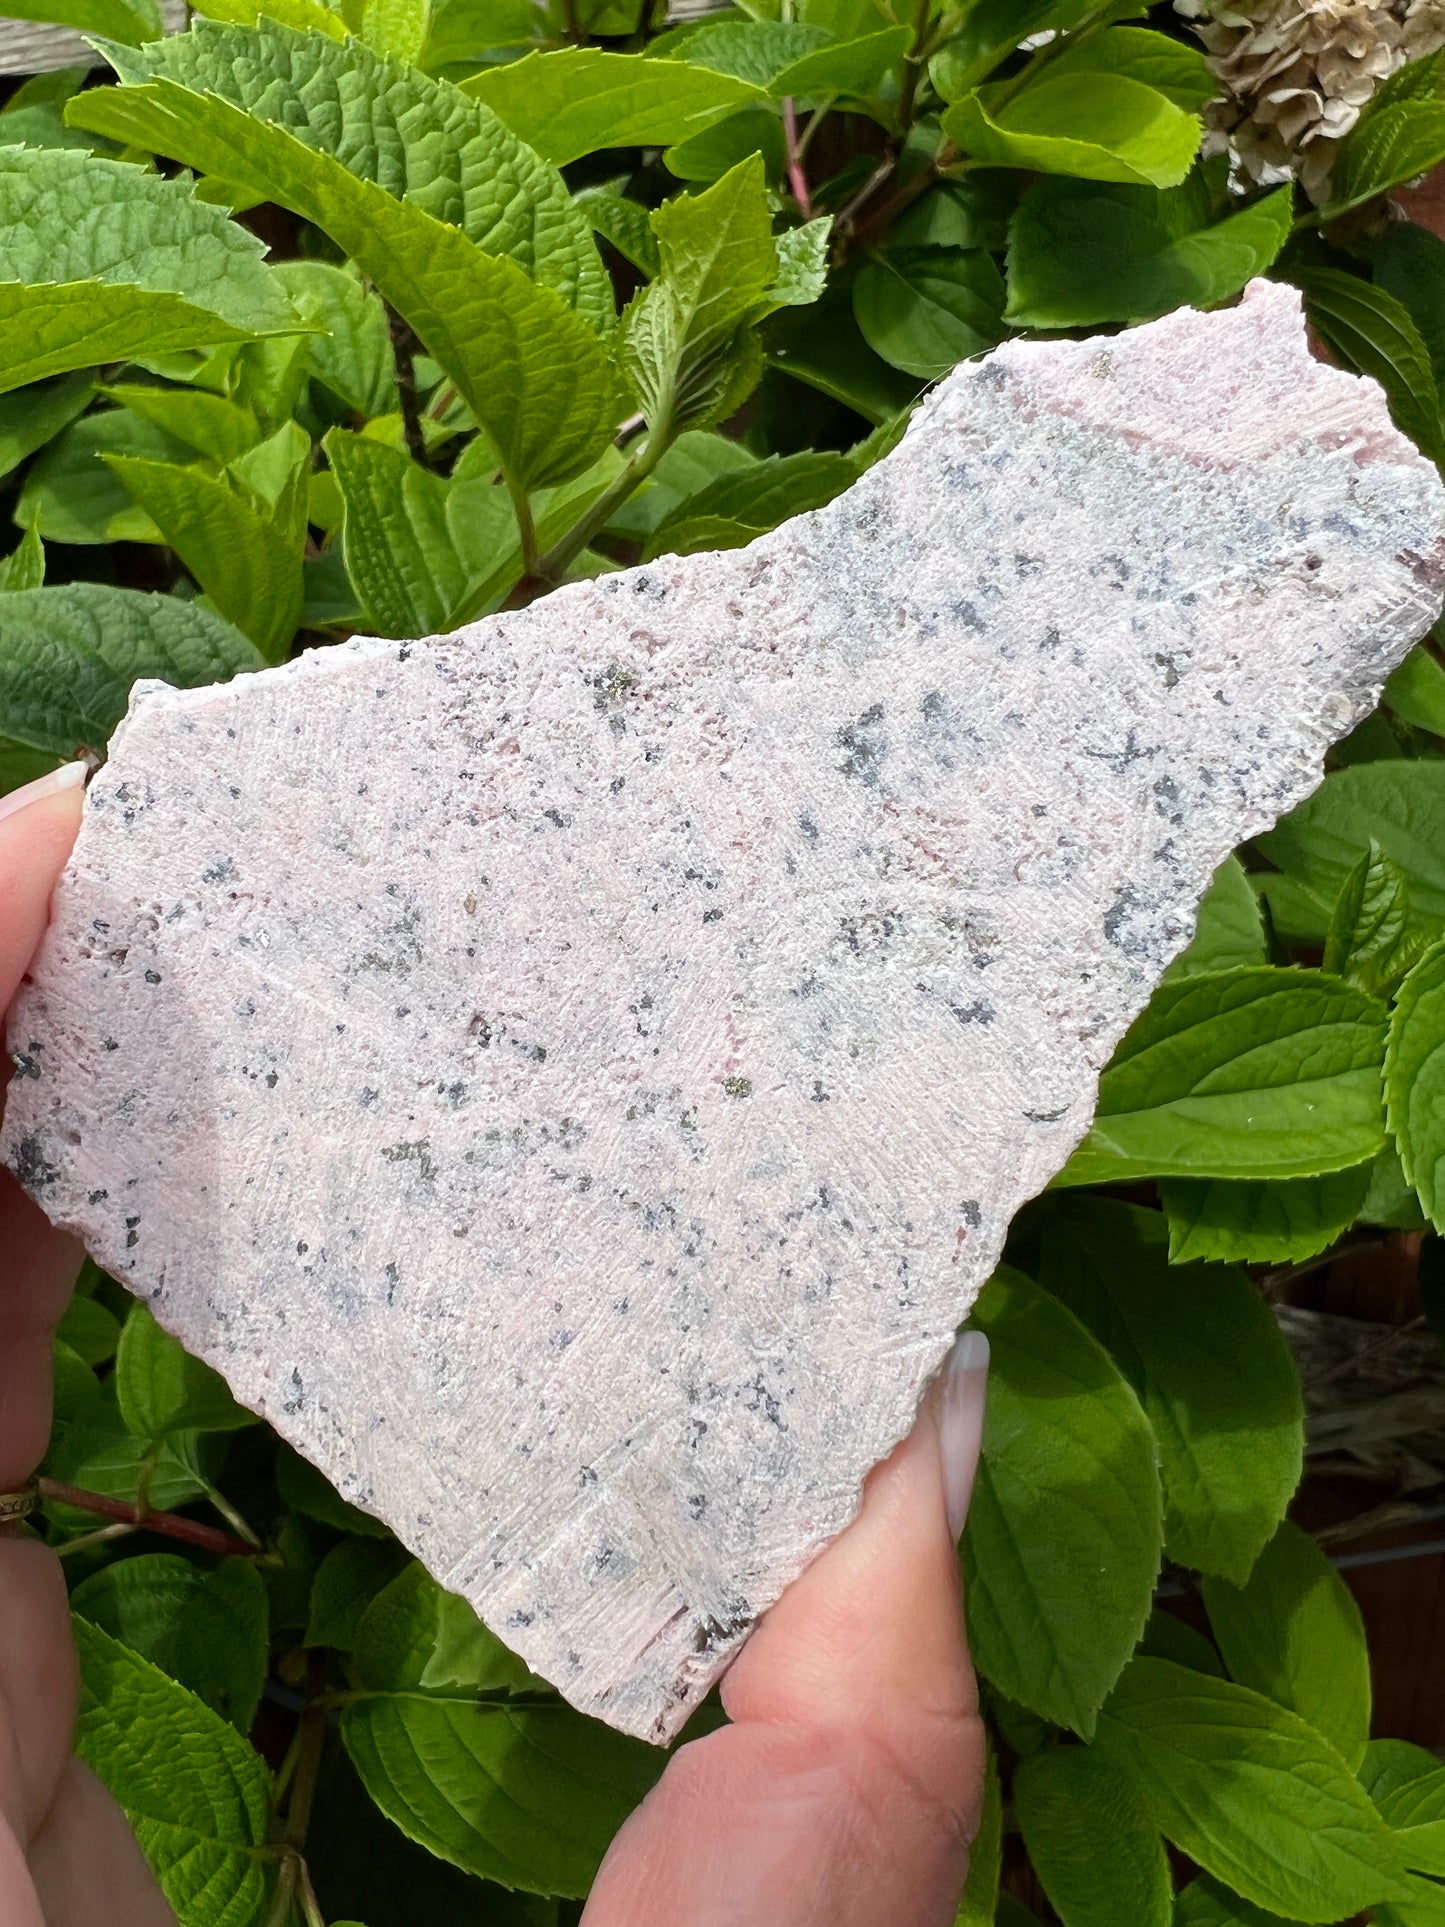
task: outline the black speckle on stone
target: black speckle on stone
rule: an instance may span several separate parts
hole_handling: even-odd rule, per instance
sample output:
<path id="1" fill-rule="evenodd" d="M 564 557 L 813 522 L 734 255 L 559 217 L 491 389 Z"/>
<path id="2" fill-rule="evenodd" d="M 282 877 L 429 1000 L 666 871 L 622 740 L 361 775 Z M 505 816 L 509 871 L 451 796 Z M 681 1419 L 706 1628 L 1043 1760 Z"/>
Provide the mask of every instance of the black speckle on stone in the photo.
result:
<path id="1" fill-rule="evenodd" d="M 843 775 L 869 786 L 877 786 L 881 766 L 888 753 L 888 742 L 881 729 L 884 712 L 882 703 L 874 703 L 854 721 L 838 729 L 835 742 L 846 753 L 839 767 Z"/>
<path id="2" fill-rule="evenodd" d="M 996 1017 L 994 1007 L 985 1000 L 978 999 L 966 1005 L 954 1000 L 950 1000 L 948 1006 L 951 1015 L 962 1025 L 979 1024 L 985 1026 L 991 1025 Z"/>
<path id="3" fill-rule="evenodd" d="M 60 1175 L 58 1167 L 50 1163 L 44 1154 L 43 1141 L 37 1133 L 30 1133 L 21 1139 L 16 1148 L 12 1167 L 15 1177 L 26 1190 L 32 1192 L 42 1189 L 57 1181 Z"/>
<path id="4" fill-rule="evenodd" d="M 384 1276 L 387 1281 L 386 1303 L 390 1306 L 394 1301 L 395 1292 L 401 1278 L 400 1269 L 394 1261 L 389 1261 L 384 1268 Z"/>
<path id="5" fill-rule="evenodd" d="M 239 873 L 233 859 L 227 855 L 213 860 L 202 873 L 202 880 L 207 883 L 214 884 L 228 883 L 238 880 Z"/>
<path id="6" fill-rule="evenodd" d="M 87 1204 L 94 1205 L 107 1199 L 109 1195 L 108 1189 L 102 1188 L 87 1193 Z"/>
<path id="7" fill-rule="evenodd" d="M 570 815 L 566 815 L 553 806 L 542 811 L 543 817 L 559 829 L 570 827 L 572 819 Z"/>
<path id="8" fill-rule="evenodd" d="M 1024 1116 L 1027 1120 L 1034 1123 L 1051 1123 L 1059 1120 L 1066 1115 L 1071 1106 L 1067 1105 L 1052 1111 L 1025 1110 Z"/>
<path id="9" fill-rule="evenodd" d="M 696 1493 L 688 1496 L 687 1501 L 688 1509 L 693 1521 L 702 1521 L 707 1505 L 707 1495 L 702 1493 Z"/>
<path id="10" fill-rule="evenodd" d="M 809 815 L 801 815 L 798 820 L 799 828 L 804 837 L 810 842 L 817 842 L 820 833 L 816 824 Z"/>
<path id="11" fill-rule="evenodd" d="M 973 602 L 966 599 L 959 599 L 950 605 L 951 613 L 960 626 L 969 631 L 982 634 L 986 629 L 986 623 Z"/>
<path id="12" fill-rule="evenodd" d="M 16 1077 L 40 1080 L 41 1074 L 38 1058 L 41 1047 L 33 1042 L 29 1053 L 19 1051 L 12 1053 L 12 1061 Z"/>
<path id="13" fill-rule="evenodd" d="M 709 923 L 721 920 L 723 915 L 722 909 L 717 908 L 713 908 L 702 912 L 702 923 Z"/>
<path id="14" fill-rule="evenodd" d="M 160 973 L 148 968 L 144 973 L 144 979 L 146 983 L 153 985 L 158 985 L 162 980 Z"/>
<path id="15" fill-rule="evenodd" d="M 742 1099 L 750 1097 L 753 1091 L 753 1085 L 750 1079 L 742 1076 L 729 1076 L 722 1081 L 723 1091 L 728 1097 Z"/>
<path id="16" fill-rule="evenodd" d="M 972 1229 L 977 1229 L 981 1224 L 981 1208 L 978 1200 L 970 1198 L 963 1200 L 960 1206 L 960 1213 L 965 1224 Z"/>
<path id="17" fill-rule="evenodd" d="M 266 1074 L 263 1080 L 268 1089 L 272 1089 L 276 1088 L 279 1078 L 279 1074 L 274 1070 Z"/>
<path id="18" fill-rule="evenodd" d="M 506 1622 L 509 1629 L 524 1629 L 530 1627 L 535 1621 L 535 1613 L 529 1610 L 517 1609 L 510 1614 Z"/>
<path id="19" fill-rule="evenodd" d="M 621 793 L 625 784 L 625 778 L 622 776 L 617 776 L 612 779 L 609 786 L 610 793 L 614 795 Z"/>

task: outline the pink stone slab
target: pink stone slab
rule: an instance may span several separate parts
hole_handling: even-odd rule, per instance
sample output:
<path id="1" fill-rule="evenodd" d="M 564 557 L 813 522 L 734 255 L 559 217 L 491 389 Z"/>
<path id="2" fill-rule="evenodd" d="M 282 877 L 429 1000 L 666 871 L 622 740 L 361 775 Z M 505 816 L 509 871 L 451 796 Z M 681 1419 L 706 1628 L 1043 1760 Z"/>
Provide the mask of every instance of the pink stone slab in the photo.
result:
<path id="1" fill-rule="evenodd" d="M 1012 1213 L 1054 1174 L 1089 1125 L 1099 1069 L 1192 927 L 1197 901 L 1220 859 L 1315 787 L 1325 747 L 1373 705 L 1384 677 L 1437 613 L 1445 570 L 1445 495 L 1433 469 L 1392 427 L 1377 388 L 1310 360 L 1293 292 L 1257 283 L 1234 312 L 1182 313 L 1107 341 L 1005 346 L 936 390 L 899 448 L 840 499 L 733 553 L 660 559 L 423 645 L 361 640 L 207 690 L 142 684 L 93 789 L 47 943 L 14 1015 L 5 1154 L 36 1198 L 353 1501 L 373 1512 L 577 1706 L 653 1740 L 674 1734 L 766 1607 L 855 1512 L 863 1476 L 900 1436 L 999 1250 Z"/>

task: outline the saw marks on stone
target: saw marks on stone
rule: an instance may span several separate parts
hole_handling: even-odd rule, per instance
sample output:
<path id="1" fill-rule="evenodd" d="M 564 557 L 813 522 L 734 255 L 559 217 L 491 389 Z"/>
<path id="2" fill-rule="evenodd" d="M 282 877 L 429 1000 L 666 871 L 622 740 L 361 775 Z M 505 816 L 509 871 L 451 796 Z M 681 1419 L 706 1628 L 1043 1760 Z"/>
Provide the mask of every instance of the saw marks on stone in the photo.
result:
<path id="1" fill-rule="evenodd" d="M 1008 346 L 942 384 L 896 451 L 840 499 L 735 553 L 656 561 L 424 645 L 360 641 L 206 691 L 143 686 L 96 782 L 44 951 L 15 1015 L 6 1154 L 33 1194 L 354 1501 L 375 1513 L 574 1704 L 653 1739 L 676 1732 L 758 1616 L 855 1511 L 862 1477 L 902 1434 L 1022 1201 L 1044 1185 L 1088 1127 L 1098 1071 L 1191 929 L 1198 899 L 1222 856 L 1313 788 L 1327 743 L 1350 727 L 1439 604 L 1445 503 L 1434 471 L 1392 428 L 1377 389 L 1309 360 L 1294 294 L 1258 284 L 1235 312 L 1177 315 L 1109 341 Z"/>

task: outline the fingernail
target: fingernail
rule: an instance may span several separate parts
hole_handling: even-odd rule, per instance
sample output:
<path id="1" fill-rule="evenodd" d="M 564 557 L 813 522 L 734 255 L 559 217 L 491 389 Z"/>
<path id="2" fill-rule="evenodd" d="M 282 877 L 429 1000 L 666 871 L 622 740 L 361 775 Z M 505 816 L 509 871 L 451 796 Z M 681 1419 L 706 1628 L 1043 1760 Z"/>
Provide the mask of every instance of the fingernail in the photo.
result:
<path id="1" fill-rule="evenodd" d="M 972 1494 L 980 1451 L 990 1350 L 984 1333 L 970 1329 L 959 1336 L 943 1368 L 938 1427 L 949 1533 L 957 1541 L 964 1524 Z"/>
<path id="2" fill-rule="evenodd" d="M 61 766 L 0 798 L 0 822 L 34 803 L 84 784 L 89 766 L 85 760 L 78 760 Z"/>

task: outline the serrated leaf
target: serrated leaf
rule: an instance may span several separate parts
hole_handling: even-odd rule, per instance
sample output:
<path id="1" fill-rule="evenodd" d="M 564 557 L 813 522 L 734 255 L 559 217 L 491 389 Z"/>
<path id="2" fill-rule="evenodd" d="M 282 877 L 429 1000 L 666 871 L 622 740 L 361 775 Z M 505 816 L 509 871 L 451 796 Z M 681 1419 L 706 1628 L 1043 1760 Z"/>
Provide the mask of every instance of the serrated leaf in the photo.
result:
<path id="1" fill-rule="evenodd" d="M 825 26 L 800 20 L 758 20 L 749 22 L 731 19 L 704 23 L 681 39 L 652 50 L 649 57 L 666 66 L 679 61 L 740 80 L 759 90 L 769 90 L 774 80 L 795 62 L 831 45 L 833 37 Z"/>
<path id="2" fill-rule="evenodd" d="M 139 1655 L 97 1627 L 77 1617 L 75 1631 L 81 1669 L 81 1701 L 76 1733 L 76 1751 L 105 1783 L 122 1807 L 181 1927 L 250 1927 L 263 1915 L 270 1883 L 263 1851 L 269 1812 L 270 1777 L 263 1761 L 225 1720 Z"/>
<path id="3" fill-rule="evenodd" d="M 1065 31 L 1090 10 L 1089 0 L 975 0 L 974 4 L 960 11 L 958 30 L 932 62 L 934 81 L 945 101 L 959 100 L 1026 39 L 1039 31 Z M 1131 11 L 1144 12 L 1142 4 Z"/>
<path id="4" fill-rule="evenodd" d="M 1082 87 L 1076 79 L 1046 70 L 1044 77 L 1014 94 L 992 115 L 980 95 L 969 94 L 945 111 L 943 131 L 970 158 L 985 165 L 1026 168 L 1085 179 L 1171 188 L 1186 178 L 1200 142 L 1200 120 L 1155 89 L 1120 74 L 1096 74 Z"/>
<path id="5" fill-rule="evenodd" d="M 821 46 L 795 59 L 774 75 L 767 90 L 777 99 L 849 96 L 866 100 L 876 98 L 899 66 L 912 41 L 913 33 L 909 26 L 893 26 L 859 37 Z"/>
<path id="6" fill-rule="evenodd" d="M 282 262 L 274 269 L 299 316 L 323 331 L 309 338 L 307 349 L 307 374 L 357 415 L 371 419 L 398 409 L 394 354 L 385 308 L 375 292 L 363 286 L 357 273 L 318 261 Z"/>
<path id="7" fill-rule="evenodd" d="M 176 437 L 128 409 L 100 409 L 78 419 L 41 454 L 26 476 L 14 516 L 22 526 L 34 526 L 46 540 L 92 546 L 122 540 L 160 543 L 163 539 L 149 516 L 135 504 L 104 458 L 113 453 L 164 461 L 187 462 L 193 452 Z"/>
<path id="8" fill-rule="evenodd" d="M 427 42 L 419 62 L 429 72 L 464 63 L 473 64 L 490 50 L 500 48 L 524 48 L 548 30 L 545 9 L 530 0 L 439 0 L 433 11 Z"/>
<path id="9" fill-rule="evenodd" d="M 206 612 L 172 598 L 94 584 L 65 584 L 13 594 L 5 602 L 4 643 L 0 651 L 0 735 L 65 756 L 84 745 L 102 749 L 125 710 L 132 682 L 152 675 L 182 687 L 200 686 L 264 664 L 259 652 L 238 632 Z"/>
<path id="10" fill-rule="evenodd" d="M 1358 1768 L 1370 1733 L 1371 1693 L 1369 1658 L 1360 1611 L 1344 1582 L 1314 1540 L 1285 1520 L 1261 1553 L 1245 1584 L 1206 1574 L 1202 1594 L 1213 1634 L 1233 1678 L 1300 1716 L 1327 1739 L 1351 1768 Z"/>
<path id="11" fill-rule="evenodd" d="M 1397 1229 L 1418 1230 L 1425 1228 L 1428 1222 L 1413 1188 L 1406 1179 L 1398 1153 L 1392 1144 L 1379 1155 L 1369 1169 L 1369 1185 L 1357 1215 L 1361 1222 Z"/>
<path id="12" fill-rule="evenodd" d="M 1171 1262 L 1209 1260 L 1233 1263 L 1297 1263 L 1326 1249 L 1362 1214 L 1375 1166 L 1368 1163 L 1315 1177 L 1255 1180 L 1167 1178 L 1160 1182 L 1160 1196 L 1169 1225 Z"/>
<path id="13" fill-rule="evenodd" d="M 1050 64 L 1050 78 L 1107 74 L 1121 75 L 1157 90 L 1176 105 L 1189 111 L 1197 111 L 1223 91 L 1202 49 L 1147 28 L 1114 25 L 1103 32 L 1084 35 L 1066 46 Z"/>
<path id="14" fill-rule="evenodd" d="M 762 369 L 756 347 L 741 330 L 764 309 L 779 268 L 761 162 L 750 156 L 705 192 L 665 202 L 652 218 L 661 261 L 658 278 L 632 301 L 624 317 L 624 369 L 653 432 L 705 426 L 735 407 Z"/>
<path id="15" fill-rule="evenodd" d="M 37 589 L 43 585 L 45 578 L 45 557 L 38 531 L 32 527 L 23 533 L 19 542 L 9 554 L 0 559 L 0 593 Z"/>
<path id="16" fill-rule="evenodd" d="M 263 262 L 262 246 L 221 211 L 198 202 L 190 185 L 72 150 L 0 147 L 0 254 L 5 280 L 0 283 L 0 392 L 67 370 L 263 334 L 292 334 L 300 326 Z"/>
<path id="17" fill-rule="evenodd" d="M 1163 1842 L 1142 1807 L 1128 1778 L 1097 1748 L 1065 1746 L 1021 1760 L 1013 1777 L 1013 1806 L 1032 1866 L 1064 1927 L 1117 1927 L 1126 1920 L 1133 1927 L 1171 1927 L 1173 1888 Z"/>
<path id="18" fill-rule="evenodd" d="M 1303 1454 L 1303 1410 L 1297 1371 L 1268 1306 L 1241 1271 L 1215 1266 L 1170 1266 L 1166 1223 L 1159 1213 L 1098 1197 L 1062 1200 L 1044 1222 L 1040 1278 L 1107 1350 L 1140 1399 L 1157 1439 L 1164 1499 L 1164 1545 L 1171 1559 L 1204 1572 L 1225 1574 L 1242 1582 L 1276 1529 L 1300 1480 Z"/>
<path id="19" fill-rule="evenodd" d="M 688 182 L 718 183 L 736 166 L 755 156 L 762 162 L 767 180 L 776 184 L 783 172 L 786 159 L 784 135 L 777 107 L 770 105 L 739 108 L 693 136 L 664 150 L 664 164 L 675 177 Z"/>
<path id="20" fill-rule="evenodd" d="M 450 484 L 398 450 L 362 437 L 333 430 L 324 444 L 345 503 L 343 542 L 347 574 L 361 599 L 375 634 L 399 638 L 420 638 L 447 630 L 452 612 L 464 603 L 472 578 L 452 539 L 447 518 Z"/>
<path id="21" fill-rule="evenodd" d="M 774 309 L 791 306 L 808 306 L 820 299 L 826 283 L 828 242 L 833 223 L 831 216 L 825 216 L 780 233 L 775 240 L 779 266 L 777 279 L 768 292 L 768 305 Z"/>
<path id="22" fill-rule="evenodd" d="M 1101 1077 L 1095 1123 L 1055 1183 L 1074 1185 L 1144 1176 L 1279 1177 L 1312 1175 L 1353 1166 L 1374 1155 L 1384 1143 L 1380 1080 L 1386 1013 L 1376 1001 L 1320 973 L 1257 966 L 1163 983 L 1129 1030 Z"/>
<path id="23" fill-rule="evenodd" d="M 1259 848 L 1283 875 L 1261 879 L 1278 927 L 1292 940 L 1324 942 L 1331 912 L 1347 875 L 1373 843 L 1403 872 L 1408 890 L 1411 927 L 1434 935 L 1445 919 L 1445 762 L 1421 759 L 1363 763 L 1331 774 L 1311 797 L 1256 842 Z"/>
<path id="24" fill-rule="evenodd" d="M 1295 273 L 1293 277 L 1303 293 L 1309 320 L 1348 368 L 1376 379 L 1384 389 L 1394 421 L 1433 461 L 1442 458 L 1440 398 L 1428 350 L 1409 311 L 1384 289 L 1342 270 L 1319 267 Z"/>
<path id="25" fill-rule="evenodd" d="M 1366 853 L 1344 879 L 1327 933 L 1322 968 L 1371 996 L 1388 1000 L 1427 945 L 1423 932 L 1411 928 L 1407 889 L 1402 871 L 1372 840 Z"/>
<path id="26" fill-rule="evenodd" d="M 1405 1866 L 1424 1874 L 1445 1876 L 1445 1766 L 1427 1749 L 1403 1741 L 1386 1739 L 1370 1742 L 1364 1749 L 1357 1776 L 1384 1819 L 1394 1830 Z"/>
<path id="27" fill-rule="evenodd" d="M 1445 941 L 1430 947 L 1404 980 L 1391 1018 L 1385 1073 L 1385 1089 L 1389 1123 L 1407 1177 L 1437 1230 L 1445 1216 Z"/>
<path id="28" fill-rule="evenodd" d="M 1235 294 L 1276 259 L 1291 231 L 1291 188 L 1285 187 L 1218 221 L 1212 219 L 1209 197 L 1197 172 L 1180 187 L 1165 191 L 1044 177 L 1024 195 L 1010 228 L 1007 319 L 1017 325 L 1051 329 L 1150 319 L 1184 305 L 1207 308 Z"/>
<path id="29" fill-rule="evenodd" d="M 285 463 L 288 479 L 273 504 L 244 482 L 241 463 L 217 476 L 196 467 L 111 456 L 108 462 L 134 500 L 153 521 L 222 616 L 250 637 L 270 662 L 283 659 L 299 624 L 303 601 L 302 566 L 306 536 L 306 485 L 311 452 L 309 437 L 293 422 L 272 438 Z"/>
<path id="30" fill-rule="evenodd" d="M 162 387 L 133 381 L 99 388 L 102 395 L 221 465 L 241 455 L 261 438 L 260 425 L 250 411 L 219 395 L 194 387 Z"/>
<path id="31" fill-rule="evenodd" d="M 1150 1608 L 1162 1541 L 1157 1453 L 1151 1429 L 1134 1393 L 1107 1354 L 1062 1303 L 1016 1271 L 997 1273 L 974 1308 L 973 1322 L 989 1336 L 992 1354 L 982 1461 L 962 1546 L 970 1642 L 979 1669 L 999 1690 L 1032 1711 L 1089 1736 L 1099 1707 L 1137 1643 Z"/>
<path id="32" fill-rule="evenodd" d="M 1297 1920 L 1284 1921 L 1278 1913 L 1258 1908 L 1207 1875 L 1201 1875 L 1191 1882 L 1178 1894 L 1173 1927 L 1302 1927 Z"/>
<path id="33" fill-rule="evenodd" d="M 656 239 L 653 234 L 648 210 L 640 203 L 601 189 L 580 192 L 576 200 L 595 231 L 602 236 L 647 279 L 653 279 L 661 266 Z"/>
<path id="34" fill-rule="evenodd" d="M 146 1305 L 138 1302 L 132 1306 L 122 1330 L 116 1355 L 115 1382 L 120 1411 L 127 1428 L 138 1438 L 151 1442 L 182 1431 L 232 1431 L 257 1423 L 256 1415 L 237 1404 L 218 1372 L 190 1354 L 156 1320 Z"/>
<path id="35" fill-rule="evenodd" d="M 1445 735 L 1445 668 L 1423 643 L 1412 649 L 1386 682 L 1382 699 L 1402 721 L 1439 735 Z"/>
<path id="36" fill-rule="evenodd" d="M 1171 978 L 1199 975 L 1266 962 L 1266 950 L 1258 897 L 1238 857 L 1230 856 L 1219 866 L 1199 906 L 1194 937 L 1165 972 Z"/>
<path id="37" fill-rule="evenodd" d="M 771 456 L 716 476 L 664 517 L 644 548 L 644 560 L 662 553 L 688 554 L 707 547 L 740 546 L 793 515 L 817 508 L 838 495 L 856 479 L 856 468 L 848 457 L 819 450 L 788 456 Z M 737 531 L 737 540 L 717 540 L 725 528 Z"/>
<path id="38" fill-rule="evenodd" d="M 580 1715 L 538 1681 L 487 1630 L 463 1600 L 442 1591 L 417 1565 L 411 1565 L 372 1602 L 361 1619 L 352 1658 L 353 1694 L 342 1716 L 342 1738 L 374 1801 L 403 1831 L 442 1858 L 482 1876 L 529 1891 L 573 1896 L 584 1894 L 617 1827 L 650 1787 L 666 1762 L 664 1755 Z"/>
<path id="39" fill-rule="evenodd" d="M 970 1846 L 967 1876 L 953 1927 L 992 1927 L 998 1902 L 1002 1855 L 1003 1805 L 997 1757 L 991 1744 L 987 1750 L 983 1791 L 978 1830 Z"/>
<path id="40" fill-rule="evenodd" d="M 325 1646 L 338 1651 L 351 1651 L 361 1618 L 373 1599 L 410 1563 L 409 1554 L 392 1539 L 349 1537 L 324 1556 L 312 1584 L 305 1642 L 309 1646 Z"/>
<path id="41" fill-rule="evenodd" d="M 325 230 L 409 324 L 455 385 L 493 444 L 514 486 L 524 489 L 566 479 L 586 467 L 609 441 L 621 408 L 609 356 L 599 335 L 552 288 L 535 284 L 515 261 L 483 252 L 460 230 L 417 206 L 418 196 L 403 200 L 312 147 L 290 130 L 165 80 L 91 91 L 82 102 L 106 101 L 86 111 L 135 138 L 206 170 L 219 168 Z M 475 212 L 495 237 L 531 247 L 531 228 L 515 229 L 486 202 Z M 564 281 L 574 277 L 571 252 L 561 248 L 535 260 Z M 465 214 L 465 195 L 442 193 L 443 177 L 427 198 Z M 578 214 L 598 273 L 603 270 L 585 223 Z M 488 111 L 457 96 L 468 113 Z M 329 48 L 317 35 L 305 44 Z"/>
<path id="42" fill-rule="evenodd" d="M 1334 1922 L 1403 1892 L 1403 1868 L 1393 1838 L 1334 1748 L 1299 1717 L 1244 1687 L 1154 1658 L 1133 1661 L 1099 1715 L 1097 1746 L 1131 1779 L 1137 1796 L 1158 1829 L 1202 1868 L 1260 1907 L 1310 1923 Z"/>
<path id="43" fill-rule="evenodd" d="M 1375 251 L 1371 279 L 1404 306 L 1412 316 L 1429 353 L 1438 391 L 1445 395 L 1445 241 L 1420 226 L 1404 221 L 1391 221 Z"/>
<path id="44" fill-rule="evenodd" d="M 853 284 L 853 312 L 866 342 L 887 363 L 921 379 L 933 379 L 951 370 L 958 362 L 994 347 L 1005 331 L 1002 317 L 1004 286 L 992 256 L 982 250 L 927 248 L 891 250 L 868 259 Z"/>
<path id="45" fill-rule="evenodd" d="M 254 1566 L 244 1559 L 228 1558 L 209 1572 L 171 1553 L 146 1553 L 110 1564 L 80 1583 L 71 1595 L 74 1611 L 157 1666 L 245 1734 L 252 1723 L 266 1677 L 268 1654 L 268 1611 L 264 1584 Z"/>
<path id="46" fill-rule="evenodd" d="M 347 28 L 340 12 L 334 9 L 324 0 L 207 0 L 205 17 L 215 22 L 256 28 L 267 19 L 299 31 L 320 32 L 335 40 L 347 38 Z"/>
<path id="47" fill-rule="evenodd" d="M 55 436 L 84 411 L 95 391 L 92 378 L 83 370 L 0 397 L 0 479 L 12 472 L 21 462 Z"/>
<path id="48" fill-rule="evenodd" d="M 513 132 L 544 158 L 559 167 L 599 149 L 636 145 L 668 145 L 685 140 L 723 113 L 758 100 L 758 89 L 744 80 L 688 63 L 587 47 L 530 53 L 519 61 L 483 69 L 462 84 L 468 97 L 485 102 Z"/>
<path id="49" fill-rule="evenodd" d="M 404 62 L 414 62 L 419 58 L 428 36 L 430 8 L 430 0 L 361 0 L 360 39 L 377 54 Z"/>
<path id="50" fill-rule="evenodd" d="M 1333 171 L 1329 204 L 1321 210 L 1321 219 L 1328 221 L 1432 169 L 1445 155 L 1445 101 L 1417 97 L 1401 100 L 1361 119 L 1341 143 Z"/>
<path id="51" fill-rule="evenodd" d="M 447 82 L 428 78 L 413 67 L 380 56 L 354 40 L 338 45 L 322 35 L 298 33 L 269 21 L 254 30 L 200 21 L 188 33 L 157 42 L 140 52 L 114 53 L 122 89 L 92 90 L 69 104 L 67 119 L 125 141 L 148 140 L 147 103 L 172 102 L 172 89 L 232 110 L 197 116 L 193 109 L 173 123 L 196 131 L 189 163 L 264 197 L 271 184 L 253 157 L 282 152 L 261 145 L 228 157 L 224 135 L 240 115 L 290 133 L 296 144 L 395 200 L 405 200 L 437 221 L 457 227 L 485 253 L 511 259 L 530 279 L 552 290 L 597 328 L 609 326 L 614 304 L 588 228 L 555 170 L 517 139 L 491 110 Z M 320 180 L 291 157 L 281 173 Z M 344 251 L 361 266 L 358 251 L 341 241 Z"/>

